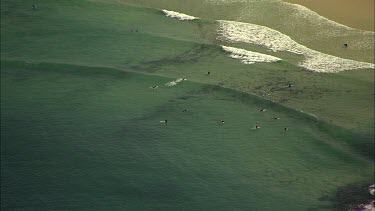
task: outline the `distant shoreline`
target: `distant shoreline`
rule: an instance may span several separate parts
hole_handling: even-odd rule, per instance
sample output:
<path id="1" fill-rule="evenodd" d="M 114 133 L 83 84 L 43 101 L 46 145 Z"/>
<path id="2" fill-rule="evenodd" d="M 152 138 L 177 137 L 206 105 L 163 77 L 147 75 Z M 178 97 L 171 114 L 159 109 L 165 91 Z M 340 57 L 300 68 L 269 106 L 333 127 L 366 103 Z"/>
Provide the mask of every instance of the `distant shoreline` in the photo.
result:
<path id="1" fill-rule="evenodd" d="M 327 18 L 350 27 L 362 30 L 370 31 L 374 31 L 374 0 L 363 0 L 359 1 L 347 0 L 283 0 L 283 1 L 302 5 L 310 9 Z"/>

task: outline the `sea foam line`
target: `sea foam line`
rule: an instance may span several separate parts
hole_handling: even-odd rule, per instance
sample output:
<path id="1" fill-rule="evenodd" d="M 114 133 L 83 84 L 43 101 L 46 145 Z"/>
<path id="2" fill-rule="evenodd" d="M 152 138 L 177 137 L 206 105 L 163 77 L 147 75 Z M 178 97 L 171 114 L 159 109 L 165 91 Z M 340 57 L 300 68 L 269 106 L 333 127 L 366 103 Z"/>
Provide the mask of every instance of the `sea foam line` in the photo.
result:
<path id="1" fill-rule="evenodd" d="M 170 86 L 174 86 L 183 81 L 184 81 L 188 80 L 184 78 L 179 78 L 173 81 L 169 82 L 168 81 L 165 85 L 165 86 L 169 86 L 170 88 Z"/>
<path id="2" fill-rule="evenodd" d="M 218 39 L 224 41 L 232 43 L 238 43 L 242 42 L 265 46 L 266 47 L 274 51 L 286 51 L 297 54 L 301 54 L 305 56 L 305 59 L 299 63 L 299 66 L 315 72 L 322 72 L 333 73 L 346 70 L 367 68 L 374 69 L 375 65 L 370 63 L 362 62 L 341 58 L 316 51 L 299 44 L 288 36 L 278 31 L 267 27 L 249 23 L 231 21 L 219 20 Z"/>
<path id="3" fill-rule="evenodd" d="M 276 57 L 260 53 L 249 51 L 242 49 L 231 47 L 225 46 L 221 46 L 223 50 L 229 53 L 230 53 L 230 57 L 232 58 L 241 60 L 244 64 L 252 64 L 258 62 L 265 62 L 267 63 L 280 61 L 281 59 Z"/>
<path id="4" fill-rule="evenodd" d="M 196 17 L 181 13 L 173 11 L 166 10 L 162 10 L 167 17 L 169 17 L 184 21 L 190 21 L 199 19 L 201 18 Z"/>

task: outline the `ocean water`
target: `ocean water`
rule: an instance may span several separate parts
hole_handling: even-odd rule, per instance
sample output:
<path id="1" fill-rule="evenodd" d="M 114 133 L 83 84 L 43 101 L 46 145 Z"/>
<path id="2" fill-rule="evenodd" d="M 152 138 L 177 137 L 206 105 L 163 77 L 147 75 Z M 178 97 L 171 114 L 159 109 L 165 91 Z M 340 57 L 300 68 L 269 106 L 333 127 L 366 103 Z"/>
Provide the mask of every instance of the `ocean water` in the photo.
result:
<path id="1" fill-rule="evenodd" d="M 200 0 L 194 0 L 187 2 L 180 0 L 175 1 L 161 0 L 152 1 L 144 0 L 122 0 L 125 2 L 155 8 L 164 8 L 184 13 L 201 18 L 212 20 L 223 20 L 236 21 L 250 23 L 268 27 L 278 31 L 289 36 L 294 40 L 307 47 L 325 53 L 348 59 L 373 63 L 374 53 L 374 32 L 360 30 L 354 29 L 328 19 L 300 5 L 288 3 L 281 0 L 208 0 L 204 1 Z M 350 50 L 343 49 L 343 43 L 349 43 L 351 47 Z"/>
<path id="2" fill-rule="evenodd" d="M 14 209 L 121 210 L 175 209 L 212 210 L 216 209 L 281 210 L 303 210 L 311 208 L 332 210 L 337 205 L 335 199 L 337 188 L 352 183 L 365 183 L 371 180 L 374 164 L 363 154 L 350 147 L 351 139 L 345 131 L 330 134 L 330 126 L 304 114 L 255 97 L 222 88 L 217 86 L 205 85 L 184 81 L 173 87 L 164 86 L 172 79 L 117 71 L 109 69 L 46 64 L 3 63 L 1 74 L 1 137 L 2 141 L 1 154 L 2 210 Z M 263 108 L 267 108 L 266 112 L 259 112 Z M 149 88 L 159 84 L 157 89 Z M 159 122 L 168 119 L 167 124 Z M 255 129 L 256 124 L 262 128 Z"/>
<path id="3" fill-rule="evenodd" d="M 373 33 L 354 29 L 335 23 L 303 8 L 276 0 L 193 0 L 189 1 L 147 0 L 103 1 L 99 0 L 75 1 L 38 1 L 38 10 L 31 9 L 28 1 L 2 1 L 1 15 L 1 210 L 265 210 L 342 210 L 367 202 L 371 197 L 365 188 L 374 181 L 373 60 Z M 246 27 L 222 27 L 222 23 L 232 23 Z M 343 48 L 343 42 L 349 42 L 349 48 Z"/>
<path id="4" fill-rule="evenodd" d="M 2 59 L 19 61 L 75 64 L 89 66 L 114 67 L 128 71 L 138 71 L 176 78 L 185 78 L 197 82 L 212 84 L 220 84 L 225 87 L 261 96 L 268 94 L 268 99 L 299 110 L 316 115 L 328 122 L 347 128 L 373 134 L 373 113 L 372 92 L 374 71 L 370 69 L 345 71 L 338 74 L 314 74 L 299 67 L 305 56 L 282 51 L 274 52 L 263 46 L 250 43 L 227 43 L 219 39 L 219 23 L 213 18 L 230 18 L 212 14 L 212 18 L 193 21 L 183 21 L 165 16 L 161 9 L 167 1 L 160 2 L 159 8 L 154 5 L 158 1 L 147 1 L 153 8 L 116 2 L 88 1 L 77 3 L 39 2 L 40 10 L 32 11 L 21 2 L 5 2 L 3 4 L 2 23 L 5 29 L 1 31 L 1 53 Z M 284 61 L 270 64 L 264 63 L 245 65 L 240 61 L 230 58 L 230 53 L 223 51 L 220 45 L 242 49 L 277 57 Z M 183 2 L 174 2 L 163 8 L 172 10 Z M 355 56 L 360 54 L 352 52 L 354 47 L 347 49 L 340 47 L 339 52 L 346 51 Z M 234 8 L 232 14 L 237 14 L 235 8 L 241 8 L 236 4 L 224 4 Z M 287 89 L 288 82 L 297 85 L 295 89 Z M 209 11 L 213 13 L 221 10 L 221 5 Z M 185 8 L 199 4 L 195 1 L 191 1 Z M 204 18 L 203 14 L 190 12 L 191 15 Z M 203 1 L 204 5 L 212 7 L 217 5 Z M 213 73 L 210 78 L 203 76 L 209 71 Z M 361 48 L 360 53 L 366 54 L 366 50 Z M 205 7 L 195 7 L 198 11 Z"/>

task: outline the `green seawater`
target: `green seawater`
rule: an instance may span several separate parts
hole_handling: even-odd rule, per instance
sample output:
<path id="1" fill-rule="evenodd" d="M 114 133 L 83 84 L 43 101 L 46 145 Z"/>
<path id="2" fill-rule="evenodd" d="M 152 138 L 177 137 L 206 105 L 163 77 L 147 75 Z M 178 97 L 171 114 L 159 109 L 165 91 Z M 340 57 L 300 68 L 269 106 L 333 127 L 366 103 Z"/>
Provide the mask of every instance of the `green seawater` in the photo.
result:
<path id="1" fill-rule="evenodd" d="M 331 209 L 335 206 L 334 197 L 338 187 L 353 183 L 366 183 L 372 179 L 373 162 L 360 152 L 350 147 L 350 140 L 343 141 L 348 134 L 344 131 L 335 134 L 329 133 L 330 126 L 298 112 L 258 98 L 216 86 L 198 84 L 186 81 L 172 87 L 162 85 L 174 79 L 116 71 L 108 69 L 46 64 L 3 63 L 1 74 L 1 154 L 2 210 L 22 209 L 29 210 L 207 210 L 223 209 L 228 210 L 304 210 L 308 208 Z M 168 124 L 159 123 L 167 118 Z M 150 89 L 155 85 L 160 85 L 158 89 Z M 267 108 L 266 112 L 259 112 L 263 108 Z M 260 125 L 260 129 L 254 129 L 255 125 Z M 331 200 L 320 200 L 325 197 Z"/>
<path id="2" fill-rule="evenodd" d="M 186 78 L 192 81 L 223 86 L 229 88 L 260 96 L 270 93 L 269 99 L 292 108 L 316 115 L 321 119 L 347 129 L 373 135 L 374 122 L 372 117 L 374 116 L 373 102 L 374 70 L 353 70 L 332 74 L 315 74 L 295 66 L 303 57 L 285 52 L 271 52 L 263 47 L 245 44 L 233 44 L 220 42 L 216 37 L 217 23 L 211 19 L 186 22 L 166 17 L 160 10 L 168 1 L 161 2 L 160 7 L 152 8 L 112 1 L 68 1 L 60 2 L 40 0 L 38 10 L 32 10 L 26 1 L 2 1 L 1 60 L 58 63 L 100 67 L 111 67 L 129 71 L 143 72 L 176 78 Z M 230 45 L 280 57 L 283 61 L 275 63 L 257 63 L 253 65 L 243 65 L 240 61 L 228 57 L 228 53 L 224 52 L 219 45 Z M 363 47 L 358 54 L 351 49 L 346 52 L 352 55 L 360 55 L 364 52 L 371 56 Z M 296 85 L 295 89 L 287 89 L 288 82 Z M 211 77 L 203 77 L 209 71 L 213 73 Z M 211 15 L 216 18 L 231 18 L 224 16 L 218 16 Z M 195 0 L 186 5 L 194 5 Z M 219 8 L 213 7 L 213 12 Z M 339 49 L 338 54 L 345 49 Z M 172 5 L 185 5 L 181 3 Z"/>
<path id="3" fill-rule="evenodd" d="M 308 27 L 302 17 L 289 17 L 290 10 L 281 6 L 280 1 L 250 1 L 246 3 L 212 4 L 205 0 L 180 1 L 160 0 L 149 1 L 141 0 L 99 0 L 65 1 L 37 0 L 37 10 L 32 9 L 29 0 L 1 0 L 1 210 L 273 210 L 344 210 L 372 199 L 366 188 L 374 182 L 374 92 L 374 71 L 370 69 L 353 70 L 332 74 L 320 74 L 307 71 L 296 66 L 303 56 L 285 52 L 272 52 L 261 46 L 246 44 L 227 44 L 217 39 L 217 18 L 255 23 L 279 30 L 308 47 L 338 56 L 368 62 L 372 56 L 371 47 L 358 45 L 347 51 L 337 47 L 345 38 L 357 43 L 370 40 L 369 36 L 351 30 L 333 29 L 334 34 L 344 34 L 335 39 L 327 25 Z M 256 63 L 249 66 L 229 57 L 219 45 L 228 45 L 280 57 L 283 61 L 272 63 Z M 174 10 L 201 17 L 201 20 L 185 22 L 166 17 L 159 9 Z M 188 79 L 170 87 L 165 84 L 178 78 Z M 276 6 L 281 11 L 272 15 L 260 16 L 274 10 Z M 327 38 L 314 45 L 322 36 L 328 34 Z M 243 13 L 249 7 L 253 13 Z M 290 83 L 295 84 L 293 88 L 286 87 Z"/>

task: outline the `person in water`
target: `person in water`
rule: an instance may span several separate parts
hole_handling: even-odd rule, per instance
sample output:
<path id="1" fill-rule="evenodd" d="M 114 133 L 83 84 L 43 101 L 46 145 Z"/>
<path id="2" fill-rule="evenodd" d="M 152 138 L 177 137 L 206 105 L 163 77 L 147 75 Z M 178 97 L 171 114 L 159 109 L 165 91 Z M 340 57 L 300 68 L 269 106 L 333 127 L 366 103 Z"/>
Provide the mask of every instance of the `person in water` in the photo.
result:
<path id="1" fill-rule="evenodd" d="M 189 109 L 185 109 L 181 112 L 187 112 L 188 110 Z"/>
<path id="2" fill-rule="evenodd" d="M 223 125 L 225 123 L 224 120 L 220 120 L 220 121 Z"/>
<path id="3" fill-rule="evenodd" d="M 348 44 L 345 43 L 344 46 L 346 48 L 348 48 Z"/>
<path id="4" fill-rule="evenodd" d="M 206 75 L 209 76 L 210 75 L 210 71 L 208 71 Z"/>
<path id="5" fill-rule="evenodd" d="M 284 131 L 287 131 L 289 129 L 286 127 L 285 126 Z"/>

